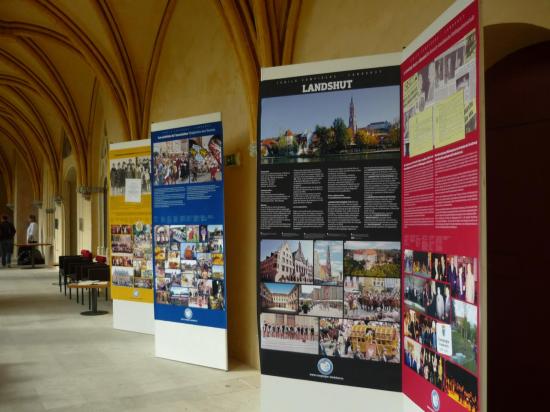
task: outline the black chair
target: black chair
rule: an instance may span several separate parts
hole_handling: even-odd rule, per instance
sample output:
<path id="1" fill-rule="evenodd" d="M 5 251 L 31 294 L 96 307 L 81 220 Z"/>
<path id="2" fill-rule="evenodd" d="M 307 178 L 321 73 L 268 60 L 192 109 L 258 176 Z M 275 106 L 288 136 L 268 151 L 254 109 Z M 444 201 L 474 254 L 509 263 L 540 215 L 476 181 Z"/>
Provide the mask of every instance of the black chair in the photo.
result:
<path id="1" fill-rule="evenodd" d="M 58 270 L 59 284 L 60 294 L 62 291 L 62 285 L 63 287 L 62 279 L 64 279 L 65 263 L 65 261 L 71 258 L 79 258 L 82 256 L 78 255 L 67 255 L 65 256 L 59 256 L 58 259 Z M 66 293 L 66 288 L 65 290 L 65 295 Z"/>
<path id="2" fill-rule="evenodd" d="M 85 258 L 80 256 L 73 258 L 65 259 L 64 266 L 64 275 L 65 295 L 68 283 L 78 281 L 78 273 L 79 266 L 84 264 L 88 264 L 92 262 L 90 258 Z M 72 299 L 72 292 L 70 287 L 69 290 L 69 298 Z M 77 293 L 77 303 L 79 300 L 79 296 Z"/>
<path id="3" fill-rule="evenodd" d="M 94 262 L 85 263 L 79 264 L 75 266 L 76 276 L 75 278 L 76 282 L 89 280 L 94 281 L 110 281 L 110 267 L 104 263 Z M 84 305 L 84 291 L 82 288 L 82 305 Z M 108 299 L 108 287 L 106 290 L 106 302 Z M 88 289 L 89 301 L 89 307 L 90 305 L 90 289 Z M 77 303 L 78 301 L 78 295 L 77 296 Z M 100 293 L 99 289 L 97 293 Z"/>

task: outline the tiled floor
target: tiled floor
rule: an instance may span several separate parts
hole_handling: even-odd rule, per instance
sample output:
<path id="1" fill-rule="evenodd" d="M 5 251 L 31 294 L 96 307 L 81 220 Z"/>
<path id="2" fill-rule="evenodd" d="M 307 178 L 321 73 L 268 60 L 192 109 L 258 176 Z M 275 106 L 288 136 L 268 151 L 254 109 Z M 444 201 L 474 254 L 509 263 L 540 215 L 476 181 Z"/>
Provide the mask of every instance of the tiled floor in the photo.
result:
<path id="1" fill-rule="evenodd" d="M 83 307 L 63 296 L 52 283 L 57 281 L 57 269 L 45 269 L 29 270 L 0 268 L 0 411 L 134 411 L 256 411 L 260 409 L 260 377 L 258 372 L 242 365 L 232 363 L 230 373 L 154 358 L 153 336 L 113 330 L 111 315 L 85 317 L 80 315 Z M 111 310 L 110 304 L 99 298 L 99 309 Z"/>

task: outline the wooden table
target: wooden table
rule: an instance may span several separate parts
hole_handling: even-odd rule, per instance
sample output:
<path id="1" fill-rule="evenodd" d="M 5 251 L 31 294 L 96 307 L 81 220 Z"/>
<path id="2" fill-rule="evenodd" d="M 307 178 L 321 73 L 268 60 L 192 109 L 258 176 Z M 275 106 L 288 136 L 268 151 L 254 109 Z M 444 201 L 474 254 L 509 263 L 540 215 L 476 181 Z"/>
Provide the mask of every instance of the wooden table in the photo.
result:
<path id="1" fill-rule="evenodd" d="M 99 289 L 107 289 L 109 286 L 109 282 L 105 281 L 79 281 L 81 282 L 67 284 L 70 289 L 91 289 L 91 310 L 87 311 L 81 312 L 81 315 L 88 316 L 104 315 L 108 313 L 108 311 L 97 311 L 97 298 Z"/>
<path id="2" fill-rule="evenodd" d="M 52 246 L 52 244 L 46 243 L 25 243 L 23 244 L 17 244 L 16 246 L 19 248 L 23 247 L 27 247 L 31 249 L 31 264 L 30 268 L 32 269 L 35 268 L 34 253 L 34 249 L 39 246 L 41 247 L 44 246 Z"/>

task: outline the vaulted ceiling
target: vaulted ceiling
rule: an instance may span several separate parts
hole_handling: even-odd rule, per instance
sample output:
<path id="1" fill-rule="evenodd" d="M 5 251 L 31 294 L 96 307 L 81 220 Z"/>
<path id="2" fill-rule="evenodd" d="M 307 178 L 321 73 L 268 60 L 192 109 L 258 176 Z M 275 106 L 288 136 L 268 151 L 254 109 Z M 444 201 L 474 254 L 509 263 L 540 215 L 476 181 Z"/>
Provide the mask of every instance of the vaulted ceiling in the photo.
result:
<path id="1" fill-rule="evenodd" d="M 75 156 L 79 181 L 83 184 L 89 184 L 88 152 L 92 138 L 95 100 L 99 93 L 108 98 L 120 119 L 124 133 L 129 139 L 145 138 L 148 134 L 151 97 L 165 34 L 177 0 L 0 0 L 0 164 L 6 189 L 11 189 L 13 177 L 11 153 L 16 153 L 25 164 L 36 199 L 41 197 L 41 178 L 44 165 L 51 171 L 55 194 L 60 188 L 63 138 L 67 139 Z M 301 1 L 281 0 L 211 0 L 219 12 L 236 51 L 250 103 L 250 125 L 254 126 L 256 119 L 255 111 L 260 67 L 291 62 L 295 28 Z"/>

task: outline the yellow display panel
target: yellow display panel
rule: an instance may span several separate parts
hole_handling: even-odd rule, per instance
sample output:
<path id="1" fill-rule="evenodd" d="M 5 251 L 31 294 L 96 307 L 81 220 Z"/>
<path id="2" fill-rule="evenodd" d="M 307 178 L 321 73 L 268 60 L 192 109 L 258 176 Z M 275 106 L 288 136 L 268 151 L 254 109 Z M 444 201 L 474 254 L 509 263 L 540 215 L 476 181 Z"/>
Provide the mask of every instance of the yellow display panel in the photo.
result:
<path id="1" fill-rule="evenodd" d="M 153 303 L 153 274 L 151 208 L 150 153 L 150 140 L 142 140 L 111 145 L 109 155 L 109 222 L 110 226 L 109 249 L 109 263 L 111 267 L 111 281 L 112 299 L 149 303 Z"/>

